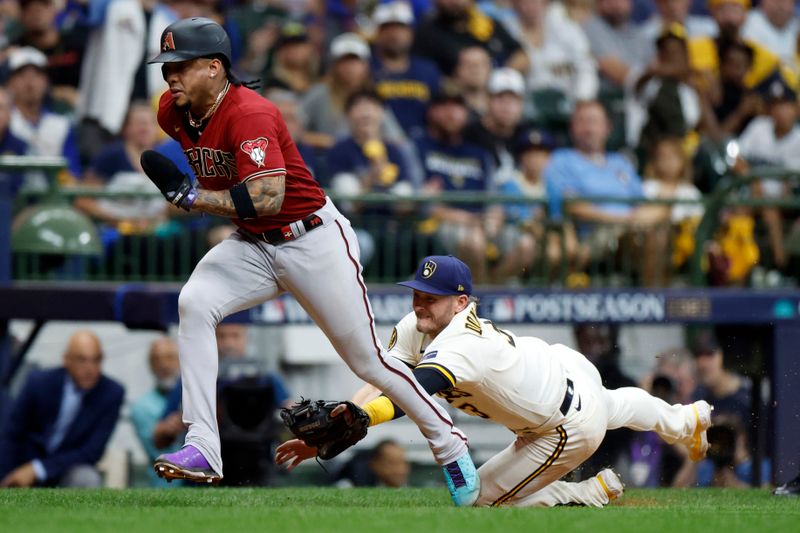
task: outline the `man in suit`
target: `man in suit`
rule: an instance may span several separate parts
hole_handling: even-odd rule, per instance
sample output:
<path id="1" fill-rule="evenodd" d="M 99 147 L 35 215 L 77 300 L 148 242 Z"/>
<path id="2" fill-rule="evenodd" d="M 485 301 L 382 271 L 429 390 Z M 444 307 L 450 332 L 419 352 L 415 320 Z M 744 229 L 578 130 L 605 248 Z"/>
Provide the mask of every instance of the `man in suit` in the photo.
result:
<path id="1" fill-rule="evenodd" d="M 11 409 L 10 416 L 0 438 L 0 487 L 62 486 L 73 487 L 96 487 L 101 485 L 101 478 L 94 466 L 101 457 L 111 434 L 116 425 L 125 390 L 120 384 L 101 374 L 102 351 L 98 336 L 88 331 L 78 331 L 72 335 L 64 352 L 64 367 L 32 373 Z"/>

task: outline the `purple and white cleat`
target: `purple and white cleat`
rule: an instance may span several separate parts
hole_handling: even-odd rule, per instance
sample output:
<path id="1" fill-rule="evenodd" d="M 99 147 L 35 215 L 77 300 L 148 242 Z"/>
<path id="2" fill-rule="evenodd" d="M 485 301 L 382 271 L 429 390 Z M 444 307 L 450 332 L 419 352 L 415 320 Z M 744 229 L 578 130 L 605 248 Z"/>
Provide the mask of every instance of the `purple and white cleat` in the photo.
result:
<path id="1" fill-rule="evenodd" d="M 186 445 L 178 451 L 159 456 L 154 463 L 154 470 L 158 476 L 170 482 L 175 479 L 184 479 L 195 482 L 217 485 L 221 481 L 222 477 L 214 471 L 200 451 L 192 445 Z"/>

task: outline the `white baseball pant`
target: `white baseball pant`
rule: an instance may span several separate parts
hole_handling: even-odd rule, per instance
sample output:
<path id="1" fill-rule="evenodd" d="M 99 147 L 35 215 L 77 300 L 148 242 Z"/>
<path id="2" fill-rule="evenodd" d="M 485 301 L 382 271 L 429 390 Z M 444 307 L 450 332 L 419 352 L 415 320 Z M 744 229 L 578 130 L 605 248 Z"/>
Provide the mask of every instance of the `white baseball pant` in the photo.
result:
<path id="1" fill-rule="evenodd" d="M 213 248 L 202 258 L 179 295 L 180 321 L 178 339 L 183 389 L 183 420 L 189 427 L 186 442 L 198 448 L 216 472 L 222 476 L 222 466 L 219 434 L 216 417 L 216 386 L 218 367 L 215 328 L 224 317 L 272 299 L 285 292 L 291 293 L 325 334 L 339 354 L 356 375 L 384 392 L 418 425 L 440 464 L 448 464 L 467 452 L 466 438 L 453 424 L 447 412 L 419 385 L 406 365 L 386 354 L 375 332 L 373 316 L 362 275 L 357 240 L 349 222 L 328 199 L 326 205 L 316 212 L 324 224 L 292 241 L 273 245 L 238 232 Z"/>
<path id="2" fill-rule="evenodd" d="M 624 427 L 640 431 L 654 431 L 669 444 L 692 437 L 696 421 L 693 406 L 671 405 L 641 389 L 632 387 L 610 390 L 604 388 L 598 370 L 582 354 L 563 345 L 554 345 L 550 347 L 557 353 L 574 384 L 574 396 L 564 423 L 541 435 L 520 436 L 510 445 L 479 468 L 481 491 L 475 506 L 550 506 L 573 503 L 599 507 L 608 503 L 608 496 L 596 477 L 577 483 L 558 481 L 590 457 L 602 442 L 606 431 Z"/>

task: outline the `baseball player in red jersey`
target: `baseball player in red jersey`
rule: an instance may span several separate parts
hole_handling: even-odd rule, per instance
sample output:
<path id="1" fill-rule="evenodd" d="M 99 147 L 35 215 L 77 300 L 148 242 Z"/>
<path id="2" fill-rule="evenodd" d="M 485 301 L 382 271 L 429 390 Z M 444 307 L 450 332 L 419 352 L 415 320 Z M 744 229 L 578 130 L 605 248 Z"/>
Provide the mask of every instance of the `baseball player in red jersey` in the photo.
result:
<path id="1" fill-rule="evenodd" d="M 161 53 L 150 63 L 163 63 L 162 70 L 169 89 L 160 99 L 158 121 L 165 132 L 180 142 L 198 180 L 198 188 L 159 153 L 145 152 L 141 165 L 169 201 L 182 208 L 231 218 L 239 230 L 208 252 L 195 269 L 179 295 L 179 347 L 183 388 L 183 420 L 189 427 L 184 448 L 157 458 L 154 467 L 160 477 L 216 484 L 223 476 L 216 416 L 216 386 L 218 362 L 214 330 L 224 317 L 289 292 L 303 306 L 351 369 L 363 379 L 386 393 L 418 424 L 443 470 L 456 505 L 472 505 L 479 491 L 479 480 L 463 435 L 453 424 L 445 410 L 430 398 L 406 365 L 387 356 L 375 333 L 373 317 L 361 271 L 356 237 L 347 219 L 341 215 L 308 172 L 277 108 L 237 79 L 230 71 L 230 42 L 223 28 L 207 18 L 181 19 L 163 31 Z"/>

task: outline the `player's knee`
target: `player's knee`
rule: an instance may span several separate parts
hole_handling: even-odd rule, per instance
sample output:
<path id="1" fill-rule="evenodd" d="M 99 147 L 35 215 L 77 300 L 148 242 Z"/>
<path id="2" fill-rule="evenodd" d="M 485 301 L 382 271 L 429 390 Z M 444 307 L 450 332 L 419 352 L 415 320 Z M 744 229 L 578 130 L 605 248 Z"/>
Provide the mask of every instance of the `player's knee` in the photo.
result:
<path id="1" fill-rule="evenodd" d="M 214 305 L 210 297 L 210 291 L 205 287 L 187 283 L 182 289 L 179 295 L 178 303 L 181 322 L 184 323 L 198 319 L 203 320 L 211 319 L 217 321 L 214 317 L 216 313 Z"/>

